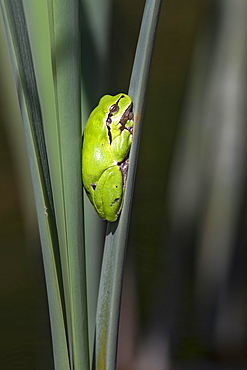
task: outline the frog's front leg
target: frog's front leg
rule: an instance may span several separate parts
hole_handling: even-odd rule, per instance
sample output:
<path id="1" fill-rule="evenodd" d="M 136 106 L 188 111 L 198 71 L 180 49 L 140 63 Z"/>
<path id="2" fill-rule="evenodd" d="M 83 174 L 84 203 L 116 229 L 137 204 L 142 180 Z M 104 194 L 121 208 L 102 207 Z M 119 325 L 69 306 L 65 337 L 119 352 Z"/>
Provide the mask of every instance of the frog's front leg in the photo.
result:
<path id="1" fill-rule="evenodd" d="M 119 136 L 118 136 L 112 141 L 111 145 L 111 149 L 113 157 L 117 162 L 122 162 L 127 156 L 130 149 L 131 144 L 132 140 L 132 135 L 129 129 L 124 129 Z"/>
<path id="2" fill-rule="evenodd" d="M 116 165 L 111 167 L 104 171 L 96 185 L 95 189 L 93 193 L 94 197 L 94 204 L 101 218 L 106 219 L 111 222 L 116 220 L 120 212 L 122 207 L 123 187 L 123 176 L 121 171 L 118 165 Z"/>

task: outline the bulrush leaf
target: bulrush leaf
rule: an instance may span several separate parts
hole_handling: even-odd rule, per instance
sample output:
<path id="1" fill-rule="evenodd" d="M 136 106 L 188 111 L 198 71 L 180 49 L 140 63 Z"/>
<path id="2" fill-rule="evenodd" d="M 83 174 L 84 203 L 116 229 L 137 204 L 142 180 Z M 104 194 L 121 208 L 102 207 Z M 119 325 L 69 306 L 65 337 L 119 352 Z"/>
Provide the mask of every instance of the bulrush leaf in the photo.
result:
<path id="1" fill-rule="evenodd" d="M 47 136 L 51 134 L 48 144 L 48 153 L 51 153 L 50 163 L 53 190 L 63 277 L 69 350 L 72 369 L 89 369 L 86 286 L 83 215 L 81 168 L 81 62 L 80 17 L 80 1 L 63 1 L 54 0 L 48 2 L 48 8 L 50 35 L 52 75 L 54 86 L 54 95 L 55 115 L 54 122 L 50 121 L 46 128 Z"/>
<path id="2" fill-rule="evenodd" d="M 60 262 L 57 233 L 54 209 L 53 198 L 43 127 L 43 120 L 41 110 L 34 69 L 32 56 L 26 22 L 22 1 L 18 0 L 8 1 L 1 0 L 0 4 L 8 41 L 21 111 L 27 146 L 34 191 L 38 218 L 45 272 L 49 304 L 54 355 L 55 368 L 65 370 L 70 369 L 67 346 L 63 292 L 63 284 L 61 278 Z"/>
<path id="3" fill-rule="evenodd" d="M 157 26 L 161 0 L 147 0 L 146 3 L 138 42 L 128 95 L 129 94 L 134 103 L 135 130 L 130 155 L 130 164 L 129 168 L 123 208 L 120 218 L 118 222 L 108 224 L 101 275 L 96 322 L 95 354 L 96 368 L 98 370 L 104 369 L 113 370 L 116 368 L 116 358 L 120 304 L 121 296 L 124 259 L 127 242 L 133 190 L 141 131 L 142 116 L 148 77 L 155 35 L 155 31 Z"/>

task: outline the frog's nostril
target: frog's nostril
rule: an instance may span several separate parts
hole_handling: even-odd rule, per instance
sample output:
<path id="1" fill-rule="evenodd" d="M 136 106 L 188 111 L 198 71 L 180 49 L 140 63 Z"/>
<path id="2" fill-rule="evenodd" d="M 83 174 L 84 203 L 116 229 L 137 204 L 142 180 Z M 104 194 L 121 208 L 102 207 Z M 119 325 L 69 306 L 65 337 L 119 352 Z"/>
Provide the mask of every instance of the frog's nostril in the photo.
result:
<path id="1" fill-rule="evenodd" d="M 91 183 L 90 185 L 93 191 L 94 190 L 96 189 L 96 184 L 95 183 Z"/>

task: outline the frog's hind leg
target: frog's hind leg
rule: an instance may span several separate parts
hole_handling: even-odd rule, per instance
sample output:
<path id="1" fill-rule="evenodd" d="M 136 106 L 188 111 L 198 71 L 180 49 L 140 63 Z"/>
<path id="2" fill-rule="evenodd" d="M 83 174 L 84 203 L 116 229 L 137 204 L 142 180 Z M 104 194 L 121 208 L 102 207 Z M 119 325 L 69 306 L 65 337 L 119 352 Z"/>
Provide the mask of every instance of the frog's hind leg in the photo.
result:
<path id="1" fill-rule="evenodd" d="M 116 164 L 103 172 L 101 177 L 96 186 L 94 194 L 94 202 L 96 207 L 99 214 L 102 218 L 112 222 L 116 220 L 121 209 L 122 204 L 123 192 L 123 177 L 122 173 L 120 169 Z"/>

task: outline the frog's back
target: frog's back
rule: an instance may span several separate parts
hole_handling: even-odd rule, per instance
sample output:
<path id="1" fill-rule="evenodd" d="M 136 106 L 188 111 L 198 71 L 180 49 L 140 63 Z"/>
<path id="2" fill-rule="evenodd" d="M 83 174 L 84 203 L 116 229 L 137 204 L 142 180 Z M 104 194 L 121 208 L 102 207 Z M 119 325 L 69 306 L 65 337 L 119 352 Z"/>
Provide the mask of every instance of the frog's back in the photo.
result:
<path id="1" fill-rule="evenodd" d="M 85 127 L 83 138 L 82 163 L 82 170 L 84 186 L 87 188 L 92 183 L 96 182 L 101 176 L 105 169 L 115 164 L 111 151 L 107 129 L 104 120 L 104 115 L 100 110 L 99 112 L 97 106 L 90 116 Z"/>

